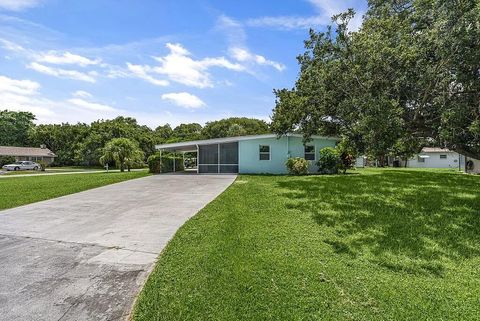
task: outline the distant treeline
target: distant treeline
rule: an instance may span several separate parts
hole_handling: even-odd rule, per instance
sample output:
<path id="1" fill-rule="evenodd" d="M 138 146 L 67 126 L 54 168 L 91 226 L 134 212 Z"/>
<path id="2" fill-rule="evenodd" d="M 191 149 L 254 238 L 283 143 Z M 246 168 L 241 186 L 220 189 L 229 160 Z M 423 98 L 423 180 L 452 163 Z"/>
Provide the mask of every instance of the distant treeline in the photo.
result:
<path id="1" fill-rule="evenodd" d="M 34 125 L 35 115 L 29 112 L 17 112 L 5 110 L 0 112 L 0 146 L 37 146 L 44 144 L 59 156 L 55 160 L 55 165 L 98 165 L 104 146 L 113 138 L 128 138 L 137 142 L 144 153 L 146 158 L 155 152 L 154 145 L 162 143 L 236 136 L 269 133 L 269 126 L 264 120 L 245 118 L 230 118 L 209 122 L 203 127 L 197 123 L 182 124 L 173 128 L 168 124 L 152 129 L 147 126 L 138 124 L 136 119 L 128 117 L 120 117 L 110 120 L 100 120 L 87 124 L 83 123 L 71 124 L 67 123 L 57 124 L 48 124 Z"/>

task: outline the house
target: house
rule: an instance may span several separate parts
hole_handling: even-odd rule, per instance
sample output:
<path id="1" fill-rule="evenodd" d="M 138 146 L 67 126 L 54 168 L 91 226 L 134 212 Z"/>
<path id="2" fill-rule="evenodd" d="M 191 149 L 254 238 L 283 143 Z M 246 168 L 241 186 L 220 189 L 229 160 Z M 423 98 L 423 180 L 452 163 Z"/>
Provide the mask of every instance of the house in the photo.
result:
<path id="1" fill-rule="evenodd" d="M 334 147 L 339 140 L 338 138 L 318 136 L 312 136 L 310 141 L 304 145 L 301 134 L 289 134 L 279 138 L 273 134 L 265 134 L 263 135 L 256 135 L 213 139 L 156 145 L 156 149 L 161 152 L 188 153 L 196 153 L 198 162 L 197 167 L 197 173 L 259 173 L 282 174 L 287 173 L 287 169 L 285 163 L 289 157 L 302 157 L 310 161 L 310 172 L 317 172 L 317 167 L 315 164 L 318 158 L 320 149 L 327 147 Z"/>
<path id="2" fill-rule="evenodd" d="M 407 167 L 414 168 L 449 168 L 462 170 L 464 168 L 465 160 L 464 156 L 458 153 L 445 148 L 429 147 L 424 147 L 419 154 L 412 158 L 407 161 Z M 401 165 L 405 166 L 404 162 L 403 161 Z"/>
<path id="3" fill-rule="evenodd" d="M 0 146 L 0 156 L 5 156 L 14 157 L 16 161 L 42 161 L 48 164 L 52 163 L 56 155 L 42 144 L 39 148 L 31 147 L 22 147 L 4 146 Z"/>

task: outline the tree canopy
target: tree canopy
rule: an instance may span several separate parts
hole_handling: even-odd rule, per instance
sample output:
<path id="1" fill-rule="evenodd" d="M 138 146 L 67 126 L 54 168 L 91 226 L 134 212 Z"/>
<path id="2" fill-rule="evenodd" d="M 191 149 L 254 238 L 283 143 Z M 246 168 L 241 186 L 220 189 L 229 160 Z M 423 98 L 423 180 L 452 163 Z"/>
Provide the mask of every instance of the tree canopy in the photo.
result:
<path id="1" fill-rule="evenodd" d="M 213 138 L 230 137 L 246 135 L 252 135 L 270 133 L 269 125 L 263 120 L 241 117 L 232 117 L 230 118 L 224 119 L 216 121 L 208 122 L 205 126 L 202 131 L 203 136 L 208 139 Z"/>
<path id="2" fill-rule="evenodd" d="M 406 157 L 418 151 L 422 145 L 428 144 L 446 147 L 468 156 L 480 158 L 480 7 L 477 0 L 444 1 L 440 0 L 371 0 L 361 28 L 355 32 L 349 31 L 348 24 L 355 14 L 352 10 L 335 16 L 333 25 L 324 32 L 310 31 L 310 37 L 305 43 L 305 53 L 299 56 L 300 74 L 293 88 L 274 90 L 277 98 L 272 120 L 272 128 L 278 135 L 295 130 L 303 132 L 307 140 L 312 134 L 338 135 L 346 139 L 360 152 L 381 159 L 392 153 Z"/>
<path id="3" fill-rule="evenodd" d="M 101 164 L 105 164 L 113 161 L 122 173 L 127 168 L 129 172 L 131 167 L 144 161 L 144 155 L 142 151 L 136 142 L 126 138 L 114 138 L 108 142 L 102 150 L 102 155 L 99 159 Z"/>
<path id="4" fill-rule="evenodd" d="M 0 111 L 0 146 L 27 146 L 29 141 L 29 136 L 30 130 L 34 127 L 34 123 L 35 117 L 32 113 L 28 112 L 17 112 L 6 110 L 2 110 L 4 111 Z"/>

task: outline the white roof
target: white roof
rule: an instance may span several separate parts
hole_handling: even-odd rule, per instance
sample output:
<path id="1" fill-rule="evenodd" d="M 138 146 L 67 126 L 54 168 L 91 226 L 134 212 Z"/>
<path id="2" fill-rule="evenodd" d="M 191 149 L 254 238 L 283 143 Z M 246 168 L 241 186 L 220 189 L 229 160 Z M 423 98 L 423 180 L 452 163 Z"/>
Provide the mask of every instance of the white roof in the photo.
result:
<path id="1" fill-rule="evenodd" d="M 224 143 L 236 142 L 246 140 L 260 139 L 269 138 L 275 138 L 279 137 L 275 134 L 264 134 L 262 135 L 252 135 L 232 137 L 219 138 L 203 140 L 189 141 L 175 143 L 161 144 L 154 146 L 158 150 L 163 150 L 167 149 L 181 151 L 192 151 L 196 150 L 196 145 L 206 145 Z M 314 135 L 310 137 L 313 139 L 322 139 L 339 141 L 341 139 L 334 137 L 328 137 L 322 136 Z M 287 134 L 287 136 L 294 137 L 304 137 L 300 134 Z"/>
<path id="2" fill-rule="evenodd" d="M 5 156 L 13 156 L 44 157 L 56 157 L 56 155 L 50 150 L 46 148 L 25 147 L 5 146 L 0 146 L 0 155 Z"/>
<path id="3" fill-rule="evenodd" d="M 446 153 L 455 152 L 446 148 L 430 147 L 424 147 L 421 152 L 424 153 Z"/>

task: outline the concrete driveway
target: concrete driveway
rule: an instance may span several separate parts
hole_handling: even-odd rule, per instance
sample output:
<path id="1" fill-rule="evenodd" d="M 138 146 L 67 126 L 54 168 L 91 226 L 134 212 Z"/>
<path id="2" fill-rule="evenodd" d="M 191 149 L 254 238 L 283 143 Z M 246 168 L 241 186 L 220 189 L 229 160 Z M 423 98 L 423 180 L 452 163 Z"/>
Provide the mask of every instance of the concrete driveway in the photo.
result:
<path id="1" fill-rule="evenodd" d="M 122 320 L 127 317 L 134 299 L 152 268 L 158 255 L 179 227 L 229 186 L 235 179 L 235 175 L 156 175 L 124 182 L 0 212 L 0 320 L 56 320 Z"/>

